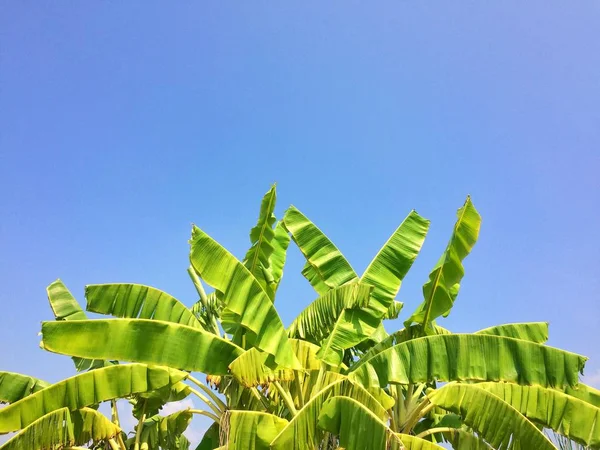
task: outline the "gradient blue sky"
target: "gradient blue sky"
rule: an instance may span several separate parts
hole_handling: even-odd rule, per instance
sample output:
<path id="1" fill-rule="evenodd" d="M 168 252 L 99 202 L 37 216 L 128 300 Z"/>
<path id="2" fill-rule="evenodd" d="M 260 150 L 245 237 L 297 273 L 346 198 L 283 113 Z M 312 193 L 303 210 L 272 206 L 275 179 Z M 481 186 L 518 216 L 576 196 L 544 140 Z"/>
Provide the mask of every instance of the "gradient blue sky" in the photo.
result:
<path id="1" fill-rule="evenodd" d="M 190 223 L 195 222 L 241 258 L 249 245 L 248 232 L 256 219 L 261 196 L 275 180 L 279 189 L 278 216 L 292 202 L 320 226 L 360 272 L 412 207 L 432 221 L 429 237 L 398 297 L 407 304 L 402 319 L 421 301 L 421 286 L 448 240 L 458 207 L 470 193 L 484 220 L 479 242 L 466 264 L 466 278 L 453 312 L 441 325 L 456 331 L 472 331 L 498 323 L 542 320 L 551 322 L 551 344 L 589 356 L 588 383 L 600 384 L 600 352 L 598 348 L 600 247 L 600 4 L 596 1 L 411 2 L 407 1 L 203 2 L 109 1 L 97 2 L 3 1 L 0 16 L 0 235 L 1 369 L 24 372 L 54 381 L 73 374 L 71 360 L 38 349 L 40 321 L 52 319 L 45 292 L 46 285 L 60 276 L 82 302 L 85 283 L 138 282 L 162 288 L 191 306 L 196 296 L 186 273 Z M 285 324 L 316 296 L 300 274 L 300 253 L 292 248 L 277 304 Z M 400 321 L 388 325 L 389 330 L 401 327 Z"/>

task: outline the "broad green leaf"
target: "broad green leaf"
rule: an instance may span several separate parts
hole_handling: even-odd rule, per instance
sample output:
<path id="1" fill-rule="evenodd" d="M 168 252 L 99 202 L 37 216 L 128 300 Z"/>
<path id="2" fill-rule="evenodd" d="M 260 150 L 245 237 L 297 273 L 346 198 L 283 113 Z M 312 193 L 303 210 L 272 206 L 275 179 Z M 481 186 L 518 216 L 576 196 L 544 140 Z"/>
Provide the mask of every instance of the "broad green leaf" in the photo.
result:
<path id="1" fill-rule="evenodd" d="M 306 341 L 298 339 L 290 339 L 290 342 L 298 360 L 299 360 L 301 367 L 305 370 L 319 370 L 321 365 L 321 364 L 316 355 L 320 347 L 316 345 Z"/>
<path id="2" fill-rule="evenodd" d="M 285 264 L 287 251 L 290 241 L 290 237 L 282 221 L 278 221 L 274 230 L 274 237 L 272 242 L 273 248 L 273 252 L 270 259 L 271 274 L 273 278 L 274 286 L 274 290 L 276 291 L 280 283 L 283 276 L 283 269 Z"/>
<path id="3" fill-rule="evenodd" d="M 463 429 L 455 429 L 443 433 L 444 438 L 451 444 L 454 450 L 495 450 L 480 438 L 472 433 Z"/>
<path id="4" fill-rule="evenodd" d="M 309 306 L 302 311 L 293 322 L 288 329 L 288 334 L 290 337 L 303 339 L 315 343 L 319 343 L 331 334 L 332 329 L 345 309 L 354 308 L 362 308 L 368 305 L 370 297 L 373 287 L 363 283 L 353 282 L 330 290 L 326 293 L 312 302 Z"/>
<path id="5" fill-rule="evenodd" d="M 51 412 L 34 421 L 1 446 L 0 450 L 56 449 L 74 445 L 84 445 L 91 441 L 95 442 L 115 437 L 122 430 L 108 419 L 98 412 L 89 408 L 84 408 L 71 412 L 66 407 Z"/>
<path id="6" fill-rule="evenodd" d="M 480 383 L 475 385 L 499 397 L 530 419 L 575 441 L 590 446 L 600 446 L 600 409 L 584 401 L 568 395 L 560 391 L 539 386 L 521 386 L 509 383 Z"/>
<path id="7" fill-rule="evenodd" d="M 600 390 L 594 388 L 579 382 L 575 387 L 568 386 L 563 390 L 566 394 L 577 398 L 599 408 L 600 408 Z"/>
<path id="8" fill-rule="evenodd" d="M 12 403 L 28 396 L 49 386 L 48 382 L 32 377 L 16 373 L 4 371 L 0 371 L 0 403 Z"/>
<path id="9" fill-rule="evenodd" d="M 287 424 L 287 420 L 283 419 L 271 414 L 258 412 L 242 411 L 229 411 L 229 433 L 227 443 L 228 443 L 227 450 L 270 450 L 269 444 L 274 438 Z"/>
<path id="10" fill-rule="evenodd" d="M 155 415 L 144 421 L 141 436 L 142 448 L 144 448 L 143 444 L 147 444 L 151 449 L 159 449 L 170 450 L 187 449 L 190 445 L 183 433 L 187 428 L 192 419 L 193 414 L 187 410 L 182 410 L 167 416 Z"/>
<path id="11" fill-rule="evenodd" d="M 170 295 L 153 287 L 136 284 L 107 284 L 87 285 L 85 292 L 87 303 L 87 311 L 124 318 L 150 319 L 171 322 L 189 326 L 195 328 L 201 328 L 200 324 L 196 318 L 186 306 Z"/>
<path id="12" fill-rule="evenodd" d="M 431 442 L 411 436 L 392 432 L 384 422 L 363 405 L 352 398 L 343 396 L 336 396 L 326 401 L 320 413 L 318 420 L 318 426 L 322 429 L 339 436 L 339 445 L 346 450 L 384 450 L 388 449 L 393 450 L 405 449 L 410 450 L 435 450 L 443 448 Z"/>
<path id="13" fill-rule="evenodd" d="M 388 320 L 390 320 L 397 319 L 404 305 L 402 302 L 396 301 L 394 300 L 383 317 L 383 319 Z"/>
<path id="14" fill-rule="evenodd" d="M 66 407 L 70 410 L 78 409 L 112 399 L 125 397 L 175 383 L 187 377 L 187 373 L 164 367 L 151 367 L 140 364 L 117 365 L 82 373 L 49 386 L 1 409 L 0 410 L 0 434 L 19 430 L 31 424 L 39 418 L 53 411 Z M 74 321 L 73 323 L 81 323 L 81 321 Z"/>
<path id="15" fill-rule="evenodd" d="M 162 409 L 167 403 L 180 401 L 191 394 L 191 388 L 184 381 L 180 381 L 171 385 L 167 385 L 158 389 L 138 394 L 129 402 L 133 404 L 133 414 L 138 420 L 144 415 L 150 417 L 158 414 L 160 409 Z"/>
<path id="16" fill-rule="evenodd" d="M 430 222 L 419 215 L 413 210 L 391 236 L 368 266 L 361 278 L 361 282 L 374 286 L 373 299 L 368 306 L 373 315 L 380 318 L 387 314 L 389 308 L 392 304 L 400 288 L 402 281 L 411 267 L 420 251 L 426 236 Z"/>
<path id="17" fill-rule="evenodd" d="M 368 409 L 379 420 L 387 419 L 386 409 L 373 395 L 363 388 L 347 379 L 340 379 L 330 384 L 315 394 L 281 431 L 271 443 L 271 448 L 278 450 L 292 450 L 315 449 L 323 437 L 323 433 L 316 425 L 322 408 L 327 399 L 337 396 L 344 395 L 351 397 Z"/>
<path id="18" fill-rule="evenodd" d="M 59 279 L 47 286 L 47 293 L 50 305 L 57 320 L 86 320 L 87 316 L 77 301 L 61 280 Z M 76 357 L 72 357 L 72 359 L 77 371 L 84 371 L 113 364 L 102 360 L 94 360 L 84 359 Z"/>
<path id="19" fill-rule="evenodd" d="M 217 449 L 220 445 L 220 427 L 218 423 L 214 422 L 206 431 L 201 441 L 196 450 L 213 450 Z"/>
<path id="20" fill-rule="evenodd" d="M 506 448 L 511 440 L 518 442 L 522 449 L 550 450 L 555 448 L 545 435 L 531 422 L 512 406 L 493 394 L 474 385 L 466 384 L 449 383 L 441 388 L 428 393 L 429 400 L 435 405 L 460 415 L 465 423 L 474 430 L 494 448 Z"/>
<path id="21" fill-rule="evenodd" d="M 405 323 L 405 327 L 414 322 L 426 327 L 439 316 L 448 316 L 460 288 L 460 282 L 464 275 L 463 261 L 473 248 L 477 240 L 481 223 L 481 218 L 471 201 L 469 196 L 464 205 L 457 212 L 458 219 L 448 245 L 445 251 L 430 274 L 429 279 L 423 286 L 424 301 Z"/>
<path id="22" fill-rule="evenodd" d="M 302 273 L 315 288 L 319 294 L 323 295 L 326 291 L 324 287 L 335 288 L 351 281 L 355 281 L 359 278 L 348 262 L 337 248 L 322 231 L 318 228 L 294 206 L 290 206 L 286 212 L 283 221 L 292 238 L 307 260 L 307 264 Z"/>
<path id="23" fill-rule="evenodd" d="M 137 319 L 110 319 L 64 322 L 42 322 L 42 345 L 47 351 L 86 358 L 109 359 L 160 365 L 215 375 L 226 375 L 230 363 L 244 351 L 230 342 L 204 330 L 173 323 L 155 320 Z"/>
<path id="24" fill-rule="evenodd" d="M 532 322 L 530 323 L 523 323 L 507 324 L 485 328 L 474 333 L 477 334 L 482 334 L 503 336 L 530 341 L 541 344 L 548 340 L 548 322 Z"/>
<path id="25" fill-rule="evenodd" d="M 534 384 L 557 388 L 578 384 L 578 373 L 582 371 L 586 360 L 583 356 L 527 341 L 492 335 L 460 334 L 430 336 L 406 341 L 382 351 L 351 370 L 350 378 L 361 381 L 362 386 L 378 386 L 385 387 L 389 383 L 402 384 L 430 382 L 434 380 L 443 381 L 507 381 L 527 385 Z"/>
<path id="26" fill-rule="evenodd" d="M 275 291 L 274 287 L 275 283 L 270 265 L 270 259 L 274 251 L 273 241 L 274 237 L 274 233 L 273 226 L 276 221 L 274 210 L 276 202 L 276 188 L 274 184 L 263 198 L 261 204 L 259 216 L 257 223 L 250 231 L 250 240 L 252 244 L 243 261 L 245 266 L 259 283 L 271 300 L 274 300 Z"/>
<path id="27" fill-rule="evenodd" d="M 247 387 L 252 387 L 269 383 L 273 381 L 286 381 L 294 379 L 294 372 L 290 369 L 272 369 L 267 366 L 267 358 L 269 355 L 254 348 L 251 348 L 245 352 L 232 362 L 229 367 L 232 375 L 243 385 Z"/>
<path id="28" fill-rule="evenodd" d="M 194 225 L 190 243 L 191 247 L 190 260 L 195 270 L 205 281 L 223 294 L 222 300 L 225 306 L 224 314 L 229 312 L 231 317 L 235 318 L 236 322 L 252 333 L 251 343 L 254 347 L 273 355 L 278 366 L 288 368 L 298 368 L 298 363 L 293 353 L 284 327 L 270 299 L 258 282 L 243 264 L 203 231 Z"/>

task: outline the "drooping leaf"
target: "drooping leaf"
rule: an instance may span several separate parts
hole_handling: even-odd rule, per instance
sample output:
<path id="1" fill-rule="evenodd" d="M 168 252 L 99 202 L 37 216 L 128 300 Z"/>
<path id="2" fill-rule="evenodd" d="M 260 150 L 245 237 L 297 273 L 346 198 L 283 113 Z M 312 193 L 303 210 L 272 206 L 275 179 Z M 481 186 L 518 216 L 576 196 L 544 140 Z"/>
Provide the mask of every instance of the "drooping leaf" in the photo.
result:
<path id="1" fill-rule="evenodd" d="M 180 381 L 171 385 L 167 385 L 155 390 L 140 393 L 134 396 L 135 398 L 129 401 L 133 404 L 133 414 L 138 420 L 143 416 L 150 417 L 158 414 L 160 410 L 169 402 L 176 402 L 182 400 L 191 394 L 191 389 L 186 383 Z"/>
<path id="2" fill-rule="evenodd" d="M 227 375 L 229 364 L 244 351 L 230 342 L 204 330 L 174 323 L 155 320 L 137 319 L 109 319 L 65 322 L 42 322 L 42 345 L 47 351 L 86 358 L 110 359 L 168 366 L 190 371 L 196 371 L 214 375 Z"/>
<path id="3" fill-rule="evenodd" d="M 290 346 L 286 331 L 277 312 L 267 294 L 245 266 L 213 239 L 194 225 L 192 234 L 190 259 L 194 268 L 205 281 L 223 294 L 222 302 L 225 306 L 224 315 L 228 312 L 230 317 L 252 334 L 250 341 L 253 346 L 274 356 L 276 362 L 280 367 L 291 368 L 297 368 L 298 364 Z"/>
<path id="4" fill-rule="evenodd" d="M 294 379 L 294 371 L 290 369 L 272 369 L 267 366 L 267 360 L 268 354 L 258 351 L 254 347 L 245 352 L 232 362 L 229 367 L 232 375 L 243 385 L 247 387 L 251 387 L 266 384 L 275 381 L 287 381 Z"/>
<path id="5" fill-rule="evenodd" d="M 495 450 L 483 440 L 469 431 L 457 428 L 453 430 L 444 432 L 443 435 L 451 444 L 454 450 Z"/>
<path id="6" fill-rule="evenodd" d="M 166 416 L 155 415 L 144 421 L 141 436 L 142 448 L 144 448 L 143 444 L 147 444 L 152 449 L 156 449 L 160 448 L 166 450 L 187 450 L 189 447 L 189 442 L 183 433 L 187 428 L 192 419 L 192 413 L 187 410 L 182 410 Z"/>
<path id="7" fill-rule="evenodd" d="M 86 320 L 87 316 L 77 301 L 61 280 L 59 279 L 47 286 L 47 293 L 50 305 L 56 320 Z M 113 364 L 102 360 L 92 360 L 74 357 L 72 359 L 77 371 L 83 371 L 106 366 Z"/>
<path id="8" fill-rule="evenodd" d="M 217 449 L 220 445 L 220 427 L 218 423 L 214 422 L 205 432 L 203 437 L 196 450 L 213 450 Z"/>
<path id="9" fill-rule="evenodd" d="M 243 261 L 245 266 L 259 283 L 271 300 L 274 300 L 275 288 L 274 290 L 275 281 L 272 274 L 272 270 L 270 260 L 274 250 L 273 242 L 274 238 L 274 233 L 273 226 L 276 221 L 274 210 L 276 202 L 276 188 L 274 184 L 263 198 L 261 204 L 259 216 L 257 223 L 250 231 L 250 240 L 252 244 Z"/>
<path id="10" fill-rule="evenodd" d="M 373 288 L 374 287 L 356 282 L 352 282 L 330 290 L 325 294 L 315 300 L 297 316 L 288 329 L 288 334 L 290 337 L 303 339 L 315 343 L 319 343 L 328 336 L 330 335 L 332 330 L 340 316 L 345 309 L 367 307 Z"/>
<path id="11" fill-rule="evenodd" d="M 111 315 L 122 318 L 129 318 L 150 319 L 171 322 L 189 326 L 195 328 L 201 328 L 200 324 L 196 318 L 186 306 L 170 295 L 153 287 L 136 284 L 119 283 L 121 284 L 107 284 L 87 285 L 85 292 L 87 303 L 87 310 L 102 314 Z"/>
<path id="12" fill-rule="evenodd" d="M 278 417 L 272 414 L 250 411 L 229 411 L 229 433 L 227 441 L 228 445 L 227 450 L 270 450 L 269 444 L 274 438 L 287 424 L 287 420 Z"/>
<path id="13" fill-rule="evenodd" d="M 569 395 L 584 401 L 596 407 L 600 408 L 600 390 L 594 388 L 583 383 L 580 383 L 575 386 L 567 386 L 564 390 L 565 394 Z"/>
<path id="14" fill-rule="evenodd" d="M 283 221 L 292 238 L 307 260 L 307 264 L 302 273 L 321 296 L 325 293 L 323 285 L 329 289 L 338 287 L 351 281 L 356 281 L 358 277 L 348 262 L 337 248 L 320 229 L 316 226 L 294 206 L 290 206 L 286 212 Z"/>
<path id="15" fill-rule="evenodd" d="M 388 320 L 390 320 L 397 319 L 404 305 L 402 302 L 397 301 L 393 301 L 385 315 L 384 314 L 383 319 Z"/>
<path id="16" fill-rule="evenodd" d="M 140 364 L 117 365 L 82 373 L 49 386 L 1 409 L 0 410 L 0 434 L 19 430 L 29 425 L 42 416 L 58 409 L 66 407 L 70 410 L 78 409 L 112 399 L 125 397 L 137 393 L 159 388 L 166 385 L 173 384 L 187 377 L 187 373 L 164 367 L 153 367 Z M 81 321 L 75 321 L 71 323 L 81 323 Z"/>
<path id="17" fill-rule="evenodd" d="M 458 293 L 464 273 L 462 262 L 471 251 L 476 243 L 479 233 L 481 218 L 471 201 L 469 196 L 464 205 L 457 212 L 458 219 L 448 245 L 446 249 L 430 274 L 429 279 L 423 286 L 424 301 L 416 310 L 410 318 L 405 322 L 405 327 L 414 322 L 420 324 L 425 328 L 430 322 L 441 316 L 448 316 Z"/>
<path id="18" fill-rule="evenodd" d="M 507 324 L 491 327 L 477 331 L 475 334 L 484 334 L 502 336 L 531 341 L 537 343 L 545 343 L 548 339 L 548 322 L 532 322 L 530 323 L 521 323 Z"/>
<path id="19" fill-rule="evenodd" d="M 352 368 L 350 378 L 360 381 L 362 385 L 385 386 L 389 383 L 403 384 L 428 382 L 433 380 L 444 381 L 507 381 L 522 384 L 534 384 L 558 388 L 578 384 L 578 373 L 582 371 L 587 357 L 532 342 L 499 336 L 468 334 L 448 334 L 423 337 L 406 341 L 382 351 Z"/>
<path id="20" fill-rule="evenodd" d="M 306 341 L 298 339 L 290 339 L 290 342 L 298 360 L 299 360 L 301 367 L 305 370 L 319 370 L 321 365 L 321 364 L 316 355 L 320 347 L 316 345 Z"/>
<path id="21" fill-rule="evenodd" d="M 290 237 L 282 221 L 278 221 L 274 230 L 274 237 L 272 242 L 273 248 L 273 252 L 270 259 L 271 274 L 273 279 L 274 289 L 276 291 L 280 283 L 283 276 L 283 269 L 285 264 L 287 251 L 290 241 Z"/>
<path id="22" fill-rule="evenodd" d="M 373 395 L 360 386 L 347 379 L 340 379 L 328 385 L 314 395 L 296 415 L 291 419 L 289 423 L 277 436 L 271 443 L 271 448 L 277 450 L 295 450 L 314 449 L 323 438 L 323 431 L 317 428 L 317 422 L 324 403 L 331 397 L 347 395 L 369 410 L 379 421 L 387 418 L 386 409 Z"/>
<path id="23" fill-rule="evenodd" d="M 443 450 L 440 446 L 416 437 L 403 434 L 396 434 L 379 418 L 363 405 L 352 398 L 343 396 L 337 396 L 327 400 L 323 406 L 318 419 L 319 428 L 339 436 L 340 447 L 349 450 L 362 450 L 366 449 L 381 450 L 398 450 L 402 449 L 413 450 Z"/>
<path id="24" fill-rule="evenodd" d="M 13 403 L 34 393 L 49 386 L 49 383 L 33 377 L 16 373 L 4 371 L 0 371 L 0 403 Z"/>
<path id="25" fill-rule="evenodd" d="M 84 445 L 91 441 L 95 442 L 115 437 L 122 430 L 100 413 L 90 408 L 84 408 L 71 412 L 66 407 L 51 412 L 34 421 L 1 446 L 0 450 L 52 450 L 74 445 Z"/>
<path id="26" fill-rule="evenodd" d="M 460 414 L 465 424 L 472 428 L 494 448 L 506 448 L 511 440 L 518 442 L 522 449 L 551 450 L 556 449 L 545 435 L 531 422 L 518 411 L 500 398 L 491 393 L 472 384 L 465 384 L 449 383 L 441 388 L 427 394 L 430 402 L 444 409 Z"/>
<path id="27" fill-rule="evenodd" d="M 475 385 L 499 397 L 516 409 L 522 414 L 547 428 L 552 429 L 577 442 L 590 446 L 600 446 L 600 409 L 584 401 L 571 396 L 557 390 L 536 386 L 522 386 L 510 383 L 480 383 Z"/>
<path id="28" fill-rule="evenodd" d="M 420 251 L 426 236 L 430 222 L 419 215 L 413 210 L 391 236 L 368 266 L 361 278 L 361 282 L 374 286 L 373 299 L 369 305 L 369 309 L 375 316 L 380 318 L 387 314 L 400 288 L 402 281 L 411 267 Z"/>

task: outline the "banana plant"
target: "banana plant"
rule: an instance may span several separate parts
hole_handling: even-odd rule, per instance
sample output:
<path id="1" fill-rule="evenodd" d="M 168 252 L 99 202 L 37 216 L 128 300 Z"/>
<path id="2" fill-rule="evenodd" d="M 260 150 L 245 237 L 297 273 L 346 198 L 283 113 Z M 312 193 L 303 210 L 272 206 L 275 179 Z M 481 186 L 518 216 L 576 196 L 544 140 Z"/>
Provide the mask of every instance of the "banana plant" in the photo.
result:
<path id="1" fill-rule="evenodd" d="M 149 449 L 184 442 L 181 435 L 192 414 L 202 414 L 213 421 L 197 449 L 389 449 L 435 449 L 447 444 L 457 449 L 552 449 L 566 442 L 600 449 L 600 392 L 579 382 L 587 357 L 545 345 L 549 326 L 542 322 L 500 325 L 471 333 L 453 333 L 436 323 L 449 315 L 458 296 L 465 269 L 463 264 L 478 240 L 481 218 L 469 197 L 459 211 L 449 241 L 423 287 L 423 300 L 404 321 L 404 328 L 388 335 L 383 322 L 399 317 L 403 304 L 397 298 L 402 282 L 418 256 L 429 228 L 429 221 L 413 211 L 403 220 L 360 276 L 331 240 L 298 209 L 290 206 L 279 222 L 275 216 L 276 194 L 274 185 L 262 200 L 257 224 L 250 231 L 250 250 L 239 260 L 196 225 L 192 230 L 189 273 L 199 299 L 190 307 L 156 288 L 129 284 L 90 285 L 86 289 L 87 310 L 117 317 L 90 320 L 77 313 L 77 319 L 42 323 L 42 348 L 81 359 L 128 362 L 117 366 L 169 367 L 182 377 L 135 393 L 137 428 L 133 444 L 144 444 Z M 317 298 L 286 328 L 275 307 L 288 245 L 292 240 L 307 260 L 301 273 L 315 289 Z M 171 418 L 156 417 L 157 406 L 191 392 L 208 407 Z M 16 422 L 4 429 L 22 429 L 38 416 L 24 423 Z M 204 384 L 193 372 L 207 375 Z M 112 369 L 108 367 L 86 373 Z"/>

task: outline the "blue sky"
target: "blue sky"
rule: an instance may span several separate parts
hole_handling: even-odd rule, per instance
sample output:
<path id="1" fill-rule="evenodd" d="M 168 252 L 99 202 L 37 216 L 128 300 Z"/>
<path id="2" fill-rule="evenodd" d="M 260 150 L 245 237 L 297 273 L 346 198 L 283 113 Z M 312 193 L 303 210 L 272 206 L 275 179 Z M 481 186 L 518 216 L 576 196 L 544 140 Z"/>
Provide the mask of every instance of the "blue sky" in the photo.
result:
<path id="1" fill-rule="evenodd" d="M 421 302 L 421 286 L 449 238 L 456 211 L 469 193 L 484 219 L 479 242 L 465 263 L 466 275 L 454 311 L 441 325 L 456 331 L 470 331 L 505 322 L 550 321 L 550 344 L 589 356 L 587 381 L 600 386 L 599 324 L 600 170 L 600 4 L 596 2 L 354 2 L 176 2 L 74 2 L 6 1 L 0 19 L 0 235 L 1 369 L 24 372 L 53 381 L 74 374 L 70 359 L 38 350 L 40 321 L 52 319 L 44 287 L 60 276 L 82 302 L 85 283 L 138 282 L 164 289 L 191 306 L 196 296 L 186 273 L 190 223 L 196 223 L 241 258 L 249 245 L 248 232 L 256 219 L 261 196 L 275 180 L 279 191 L 278 216 L 293 202 L 329 235 L 360 273 L 412 207 L 432 221 L 428 239 L 398 297 L 406 304 L 402 320 Z M 292 248 L 276 306 L 286 324 L 316 296 L 300 274 L 300 253 Z M 388 324 L 388 331 L 401 327 L 401 320 Z"/>

